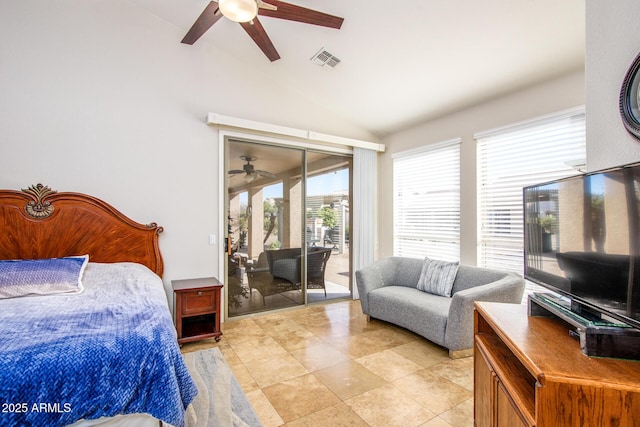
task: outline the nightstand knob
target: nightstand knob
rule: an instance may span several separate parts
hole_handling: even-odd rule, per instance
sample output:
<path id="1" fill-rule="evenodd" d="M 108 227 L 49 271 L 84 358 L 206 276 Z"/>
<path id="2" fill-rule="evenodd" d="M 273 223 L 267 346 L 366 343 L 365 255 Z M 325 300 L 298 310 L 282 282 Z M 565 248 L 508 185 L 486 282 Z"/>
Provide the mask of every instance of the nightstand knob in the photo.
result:
<path id="1" fill-rule="evenodd" d="M 202 294 L 202 291 L 198 291 L 197 295 L 200 296 L 202 296 L 203 292 Z"/>

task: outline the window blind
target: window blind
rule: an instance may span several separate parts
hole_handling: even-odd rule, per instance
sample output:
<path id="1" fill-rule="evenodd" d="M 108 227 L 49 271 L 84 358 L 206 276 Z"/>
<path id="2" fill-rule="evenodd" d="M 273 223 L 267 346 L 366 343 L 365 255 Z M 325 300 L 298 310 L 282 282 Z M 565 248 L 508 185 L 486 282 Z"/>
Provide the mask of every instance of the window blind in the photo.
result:
<path id="1" fill-rule="evenodd" d="M 393 156 L 394 255 L 421 258 L 427 256 L 437 259 L 452 261 L 458 261 L 460 257 L 460 148 L 461 138 L 435 144 L 419 149 L 398 153 Z"/>
<path id="2" fill-rule="evenodd" d="M 478 262 L 479 266 L 523 273 L 523 216 L 522 189 L 526 186 L 577 174 L 579 168 L 584 167 L 586 155 L 584 107 L 563 112 L 511 126 L 475 135 L 477 143 L 478 225 Z"/>

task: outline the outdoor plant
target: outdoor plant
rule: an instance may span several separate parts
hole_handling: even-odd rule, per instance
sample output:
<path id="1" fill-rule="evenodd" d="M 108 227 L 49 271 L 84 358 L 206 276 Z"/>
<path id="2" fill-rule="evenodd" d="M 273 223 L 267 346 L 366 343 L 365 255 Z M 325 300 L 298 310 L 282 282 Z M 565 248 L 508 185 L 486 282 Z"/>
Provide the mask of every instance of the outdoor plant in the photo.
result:
<path id="1" fill-rule="evenodd" d="M 328 206 L 323 206 L 325 207 L 320 208 L 317 215 L 322 221 L 322 226 L 326 227 L 331 229 L 336 227 L 338 222 L 338 217 L 336 211 L 332 208 Z"/>

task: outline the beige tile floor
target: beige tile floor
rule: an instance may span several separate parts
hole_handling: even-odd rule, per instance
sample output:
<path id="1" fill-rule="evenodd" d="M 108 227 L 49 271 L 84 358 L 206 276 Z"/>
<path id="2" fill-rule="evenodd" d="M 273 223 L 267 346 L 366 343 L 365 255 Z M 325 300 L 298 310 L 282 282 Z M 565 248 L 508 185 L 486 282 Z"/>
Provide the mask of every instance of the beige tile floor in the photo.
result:
<path id="1" fill-rule="evenodd" d="M 447 351 L 404 329 L 376 320 L 368 322 L 362 312 L 358 301 L 342 301 L 305 307 L 224 322 L 222 341 L 207 340 L 183 345 L 183 353 L 216 346 L 221 350 L 265 427 L 284 426 L 299 427 L 314 426 L 454 427 L 473 426 L 473 357 L 450 360 Z"/>

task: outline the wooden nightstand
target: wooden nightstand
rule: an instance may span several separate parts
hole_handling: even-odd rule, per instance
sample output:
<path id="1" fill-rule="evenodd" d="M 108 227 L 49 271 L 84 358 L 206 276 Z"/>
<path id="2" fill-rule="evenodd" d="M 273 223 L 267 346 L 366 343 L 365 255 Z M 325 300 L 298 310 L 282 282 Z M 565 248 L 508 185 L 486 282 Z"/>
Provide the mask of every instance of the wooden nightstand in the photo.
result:
<path id="1" fill-rule="evenodd" d="M 216 341 L 220 340 L 222 333 L 220 329 L 220 293 L 223 286 L 215 277 L 194 279 L 176 280 L 172 281 L 172 286 L 174 293 L 174 315 L 179 344 L 214 337 Z"/>

